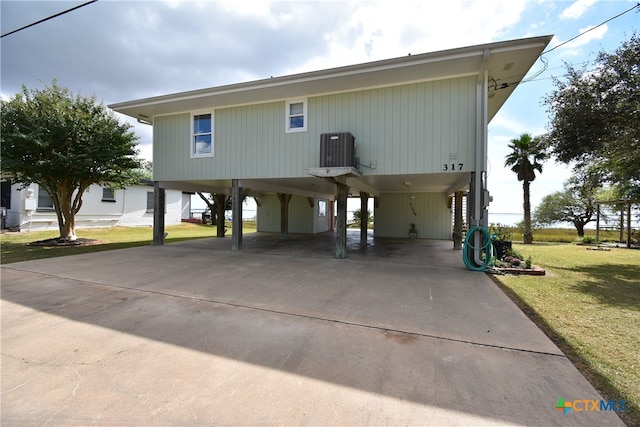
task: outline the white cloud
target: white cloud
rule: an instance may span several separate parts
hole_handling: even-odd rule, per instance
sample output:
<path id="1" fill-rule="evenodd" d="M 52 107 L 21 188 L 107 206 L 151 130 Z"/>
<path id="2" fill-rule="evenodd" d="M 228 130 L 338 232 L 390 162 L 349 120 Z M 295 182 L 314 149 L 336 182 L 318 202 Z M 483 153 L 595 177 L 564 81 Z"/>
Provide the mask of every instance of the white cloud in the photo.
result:
<path id="1" fill-rule="evenodd" d="M 323 34 L 330 52 L 327 57 L 311 59 L 302 68 L 307 69 L 317 69 L 403 56 L 410 53 L 416 54 L 490 42 L 501 38 L 511 27 L 516 25 L 520 20 L 526 4 L 525 0 L 504 0 L 488 2 L 430 2 L 420 0 L 406 1 L 349 2 L 349 8 L 344 11 L 351 18 L 342 26 L 334 26 Z M 335 3 L 344 8 L 345 3 Z"/>
<path id="2" fill-rule="evenodd" d="M 590 31 L 595 26 L 589 26 L 585 28 L 580 28 L 576 35 L 583 34 L 571 41 L 559 47 L 564 57 L 573 56 L 579 56 L 583 54 L 583 50 L 581 48 L 596 40 L 602 40 L 609 30 L 608 25 L 604 24 Z M 549 46 L 549 49 L 554 49 L 563 43 L 565 43 L 556 36 L 554 36 Z M 569 40 L 572 37 L 568 37 Z"/>
<path id="3" fill-rule="evenodd" d="M 578 0 L 562 12 L 559 17 L 562 19 L 579 19 L 592 5 L 596 3 L 597 0 Z"/>
<path id="4" fill-rule="evenodd" d="M 566 44 L 565 46 L 574 49 L 588 44 L 595 40 L 601 40 L 608 31 L 608 26 L 605 24 L 594 29 L 594 26 L 589 26 L 585 28 L 579 28 L 579 34 L 584 34 L 579 37 Z"/>

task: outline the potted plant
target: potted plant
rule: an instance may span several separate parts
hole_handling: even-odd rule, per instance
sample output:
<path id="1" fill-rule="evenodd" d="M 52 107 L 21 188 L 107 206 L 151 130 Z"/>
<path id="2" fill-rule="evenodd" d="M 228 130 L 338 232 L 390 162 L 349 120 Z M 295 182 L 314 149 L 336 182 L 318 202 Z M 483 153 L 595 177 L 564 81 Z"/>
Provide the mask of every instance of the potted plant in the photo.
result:
<path id="1" fill-rule="evenodd" d="M 513 234 L 509 228 L 500 224 L 491 224 L 489 229 L 495 251 L 495 255 L 497 259 L 501 259 L 506 256 L 508 251 L 512 250 L 512 242 Z"/>

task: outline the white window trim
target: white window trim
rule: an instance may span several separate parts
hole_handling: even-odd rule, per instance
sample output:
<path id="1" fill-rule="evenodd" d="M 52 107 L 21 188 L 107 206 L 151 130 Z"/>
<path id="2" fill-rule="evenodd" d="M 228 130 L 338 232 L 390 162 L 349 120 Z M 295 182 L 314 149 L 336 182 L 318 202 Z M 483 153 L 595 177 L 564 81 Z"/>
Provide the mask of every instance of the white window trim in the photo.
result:
<path id="1" fill-rule="evenodd" d="M 191 113 L 190 120 L 189 150 L 191 158 L 201 158 L 214 157 L 215 147 L 215 116 L 213 111 L 209 110 L 203 111 L 195 111 Z M 195 154 L 194 135 L 194 117 L 200 115 L 204 115 L 209 113 L 211 116 L 211 153 L 199 154 Z"/>
<path id="2" fill-rule="evenodd" d="M 286 100 L 285 105 L 285 133 L 306 132 L 308 125 L 308 118 L 307 107 L 308 103 L 307 98 L 298 98 Z M 290 128 L 290 104 L 303 103 L 303 118 L 304 126 L 299 128 Z"/>

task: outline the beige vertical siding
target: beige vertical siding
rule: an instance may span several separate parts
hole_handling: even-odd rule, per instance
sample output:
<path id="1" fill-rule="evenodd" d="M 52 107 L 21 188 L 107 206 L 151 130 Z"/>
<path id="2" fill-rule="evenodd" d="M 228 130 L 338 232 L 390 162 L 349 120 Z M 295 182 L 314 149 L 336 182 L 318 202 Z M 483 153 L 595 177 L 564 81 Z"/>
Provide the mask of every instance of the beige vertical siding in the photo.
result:
<path id="1" fill-rule="evenodd" d="M 408 238 L 411 224 L 415 224 L 419 234 L 419 238 L 432 239 L 450 239 L 452 230 L 451 217 L 451 210 L 447 206 L 448 199 L 445 193 L 414 193 L 415 199 L 411 199 L 411 193 L 385 193 L 380 195 L 374 214 L 375 223 L 374 234 L 378 237 L 395 237 Z"/>
<path id="2" fill-rule="evenodd" d="M 257 208 L 256 216 L 257 220 L 256 228 L 258 232 L 280 232 L 280 206 L 278 198 L 275 194 L 267 194 L 261 197 L 261 204 Z"/>
<path id="3" fill-rule="evenodd" d="M 363 169 L 364 174 L 438 173 L 454 156 L 456 164 L 462 163 L 466 171 L 471 170 L 474 156 L 475 97 L 475 81 L 473 77 L 418 83 L 392 87 L 313 97 L 308 98 L 308 131 L 296 133 L 285 133 L 284 124 L 285 100 L 262 104 L 219 109 L 214 111 L 214 157 L 191 159 L 190 154 L 190 114 L 154 117 L 154 180 L 302 177 L 306 176 L 305 168 L 319 166 L 320 133 L 350 131 L 356 138 L 356 153 L 362 164 L 377 163 L 377 169 Z"/>

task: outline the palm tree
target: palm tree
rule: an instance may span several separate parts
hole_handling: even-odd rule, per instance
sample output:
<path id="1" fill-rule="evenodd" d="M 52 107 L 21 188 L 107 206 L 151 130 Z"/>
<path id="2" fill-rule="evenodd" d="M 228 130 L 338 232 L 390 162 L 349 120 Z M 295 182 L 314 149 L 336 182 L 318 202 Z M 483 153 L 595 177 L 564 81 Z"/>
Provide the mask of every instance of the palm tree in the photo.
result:
<path id="1" fill-rule="evenodd" d="M 512 151 L 505 159 L 505 167 L 510 167 L 513 172 L 517 174 L 518 181 L 523 181 L 523 187 L 524 228 L 523 232 L 525 245 L 534 242 L 531 227 L 530 184 L 536 177 L 535 171 L 542 172 L 542 163 L 548 158 L 548 154 L 544 150 L 545 148 L 539 136 L 534 138 L 528 133 L 523 133 L 519 138 L 511 140 L 508 146 Z"/>

